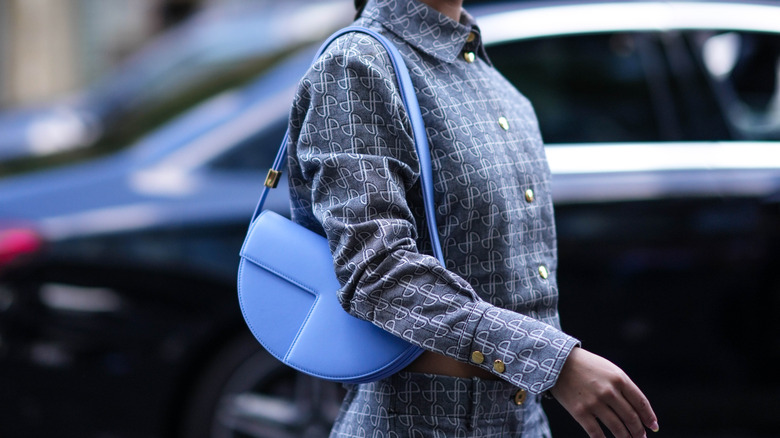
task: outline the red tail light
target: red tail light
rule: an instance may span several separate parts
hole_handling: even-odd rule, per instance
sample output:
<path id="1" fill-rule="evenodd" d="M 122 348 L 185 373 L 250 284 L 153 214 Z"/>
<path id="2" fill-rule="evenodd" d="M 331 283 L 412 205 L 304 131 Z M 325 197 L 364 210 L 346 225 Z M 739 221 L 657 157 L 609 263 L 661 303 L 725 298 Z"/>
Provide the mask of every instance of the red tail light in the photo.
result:
<path id="1" fill-rule="evenodd" d="M 42 239 L 36 232 L 28 228 L 0 228 L 0 269 L 22 256 L 31 254 L 36 252 L 42 247 Z"/>

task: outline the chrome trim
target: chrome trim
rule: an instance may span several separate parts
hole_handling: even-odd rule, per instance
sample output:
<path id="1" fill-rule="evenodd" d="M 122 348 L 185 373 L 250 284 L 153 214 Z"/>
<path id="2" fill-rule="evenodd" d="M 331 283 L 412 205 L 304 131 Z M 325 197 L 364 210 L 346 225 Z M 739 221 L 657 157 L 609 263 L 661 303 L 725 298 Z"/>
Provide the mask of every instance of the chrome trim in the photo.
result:
<path id="1" fill-rule="evenodd" d="M 780 170 L 780 142 L 670 142 L 668 143 L 617 143 L 559 144 L 546 146 L 546 153 L 553 174 L 584 174 L 694 170 L 708 171 L 723 170 L 768 169 Z"/>
<path id="2" fill-rule="evenodd" d="M 662 143 L 566 144 L 546 146 L 546 150 L 552 173 L 552 193 L 555 204 L 567 204 L 651 200 L 669 198 L 746 197 L 767 197 L 777 194 L 780 189 L 780 142 L 693 142 L 689 143 Z"/>
<path id="3" fill-rule="evenodd" d="M 546 36 L 619 31 L 660 31 L 672 29 L 721 29 L 780 33 L 780 7 L 770 5 L 708 2 L 704 3 L 684 2 L 628 2 L 545 6 L 494 13 L 478 17 L 483 39 L 487 45 L 513 40 Z"/>
<path id="4" fill-rule="evenodd" d="M 106 313 L 115 312 L 121 309 L 123 300 L 115 290 L 106 288 L 98 288 L 56 283 L 45 283 L 41 285 L 39 292 L 39 297 L 41 301 L 47 308 L 60 311 L 90 313 Z"/>

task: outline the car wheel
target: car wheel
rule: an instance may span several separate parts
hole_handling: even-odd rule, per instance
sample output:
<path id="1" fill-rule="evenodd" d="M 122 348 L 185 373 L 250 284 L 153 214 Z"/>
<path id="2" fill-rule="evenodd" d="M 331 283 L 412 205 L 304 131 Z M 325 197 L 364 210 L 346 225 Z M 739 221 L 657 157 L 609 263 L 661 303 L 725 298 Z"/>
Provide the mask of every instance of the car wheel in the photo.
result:
<path id="1" fill-rule="evenodd" d="M 331 426 L 337 415 L 344 392 L 339 384 L 318 379 L 299 373 L 284 365 L 260 347 L 255 339 L 248 335 L 237 338 L 217 355 L 196 386 L 185 413 L 181 436 L 188 438 L 236 438 L 240 437 L 299 438 L 312 438 L 327 437 Z"/>

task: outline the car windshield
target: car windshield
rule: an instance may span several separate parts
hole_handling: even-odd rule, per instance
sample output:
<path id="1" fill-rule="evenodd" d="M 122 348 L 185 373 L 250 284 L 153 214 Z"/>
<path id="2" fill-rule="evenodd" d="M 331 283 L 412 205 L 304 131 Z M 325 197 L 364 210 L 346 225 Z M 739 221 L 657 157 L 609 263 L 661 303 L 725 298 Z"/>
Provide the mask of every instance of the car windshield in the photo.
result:
<path id="1" fill-rule="evenodd" d="M 206 167 L 216 170 L 250 170 L 255 171 L 268 168 L 286 128 L 287 115 L 299 77 L 309 65 L 316 50 L 316 44 L 300 50 L 278 62 L 263 75 L 245 87 L 223 93 L 205 102 L 173 121 L 147 135 L 127 152 L 131 161 L 140 166 L 156 166 L 185 171 Z"/>
<path id="2" fill-rule="evenodd" d="M 117 72 L 96 88 L 95 95 L 122 95 L 129 98 L 122 105 L 159 104 L 174 95 L 209 81 L 229 81 L 224 77 L 243 67 L 253 76 L 267 69 L 276 59 L 303 45 L 320 39 L 349 16 L 344 10 L 342 1 L 305 2 L 299 1 L 271 2 L 265 1 L 257 3 L 239 3 L 206 10 L 181 27 L 169 33 L 129 60 Z M 306 26 L 292 25 L 306 21 Z"/>
<path id="3" fill-rule="evenodd" d="M 191 107 L 226 90 L 241 85 L 266 72 L 305 46 L 322 39 L 333 30 L 349 21 L 353 14 L 352 3 L 344 0 L 327 0 L 316 2 L 290 0 L 283 2 L 235 2 L 206 9 L 179 27 L 164 34 L 128 60 L 85 93 L 81 105 L 98 119 L 104 120 L 101 136 L 95 145 L 54 155 L 28 158 L 8 164 L 0 163 L 0 175 L 76 161 L 114 151 L 132 144 Z"/>

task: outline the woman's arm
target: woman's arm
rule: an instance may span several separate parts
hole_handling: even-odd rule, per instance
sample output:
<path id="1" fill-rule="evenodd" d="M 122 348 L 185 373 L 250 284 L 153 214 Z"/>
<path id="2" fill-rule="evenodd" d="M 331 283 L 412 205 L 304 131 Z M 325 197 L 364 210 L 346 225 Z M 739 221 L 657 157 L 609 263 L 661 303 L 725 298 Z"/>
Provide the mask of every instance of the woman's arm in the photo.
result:
<path id="1" fill-rule="evenodd" d="M 291 118 L 290 173 L 295 220 L 318 229 L 328 237 L 333 253 L 336 273 L 342 285 L 338 298 L 349 312 L 421 347 L 463 362 L 469 362 L 477 350 L 485 359 L 473 364 L 533 393 L 543 392 L 553 385 L 568 354 L 578 341 L 545 322 L 482 301 L 467 281 L 444 267 L 433 257 L 417 251 L 418 223 L 412 205 L 419 205 L 419 166 L 410 132 L 409 122 L 397 91 L 393 73 L 383 49 L 369 37 L 350 35 L 339 39 L 303 80 Z"/>

